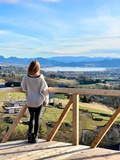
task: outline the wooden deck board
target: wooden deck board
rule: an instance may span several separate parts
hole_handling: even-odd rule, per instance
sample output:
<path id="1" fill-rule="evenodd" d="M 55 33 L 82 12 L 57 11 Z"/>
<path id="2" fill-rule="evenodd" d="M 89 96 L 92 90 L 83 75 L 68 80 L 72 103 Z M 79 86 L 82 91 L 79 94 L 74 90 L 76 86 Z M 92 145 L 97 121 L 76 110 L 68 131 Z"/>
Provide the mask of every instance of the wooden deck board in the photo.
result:
<path id="1" fill-rule="evenodd" d="M 45 140 L 39 139 L 37 143 L 35 144 L 30 144 L 23 140 L 24 141 L 9 141 L 5 143 L 0 143 L 0 160 L 109 160 L 119 160 L 120 158 L 120 151 L 117 151 L 100 148 L 91 149 L 89 146 L 80 145 L 76 146 L 71 145 L 73 144 L 68 143 L 52 141 L 48 142 Z"/>

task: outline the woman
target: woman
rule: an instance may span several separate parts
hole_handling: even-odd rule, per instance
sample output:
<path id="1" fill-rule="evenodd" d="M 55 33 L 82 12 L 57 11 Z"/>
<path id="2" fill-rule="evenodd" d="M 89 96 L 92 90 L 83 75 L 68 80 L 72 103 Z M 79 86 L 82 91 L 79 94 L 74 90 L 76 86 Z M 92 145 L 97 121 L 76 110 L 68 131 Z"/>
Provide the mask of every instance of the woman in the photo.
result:
<path id="1" fill-rule="evenodd" d="M 41 74 L 40 73 L 40 65 L 38 61 L 37 60 L 33 60 L 29 65 L 27 72 L 26 76 L 25 74 L 24 76 L 21 83 L 22 90 L 26 93 L 26 104 L 27 104 L 30 116 L 29 126 L 28 137 L 28 142 L 31 143 L 35 143 L 37 139 L 37 136 L 39 128 L 40 113 L 43 105 L 46 106 L 47 106 L 49 100 L 48 87 L 43 75 Z"/>

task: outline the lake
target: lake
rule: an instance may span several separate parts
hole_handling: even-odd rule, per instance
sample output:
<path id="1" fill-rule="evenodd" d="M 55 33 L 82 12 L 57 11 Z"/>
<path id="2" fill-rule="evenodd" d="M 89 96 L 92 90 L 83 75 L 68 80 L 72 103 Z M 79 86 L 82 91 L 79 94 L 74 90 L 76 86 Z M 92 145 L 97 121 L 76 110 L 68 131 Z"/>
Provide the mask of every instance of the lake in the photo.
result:
<path id="1" fill-rule="evenodd" d="M 62 71 L 104 71 L 107 69 L 105 68 L 104 68 L 100 67 L 102 68 L 94 67 L 50 67 L 48 68 L 41 68 L 42 70 L 46 72 L 49 71 L 55 71 L 53 72 Z"/>

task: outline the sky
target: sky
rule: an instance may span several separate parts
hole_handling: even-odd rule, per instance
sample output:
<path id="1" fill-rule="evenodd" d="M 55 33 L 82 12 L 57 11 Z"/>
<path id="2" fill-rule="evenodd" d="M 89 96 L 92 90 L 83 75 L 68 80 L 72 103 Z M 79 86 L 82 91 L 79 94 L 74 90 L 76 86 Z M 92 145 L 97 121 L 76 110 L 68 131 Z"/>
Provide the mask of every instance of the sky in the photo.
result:
<path id="1" fill-rule="evenodd" d="M 78 56 L 101 57 L 113 57 L 120 58 L 120 0 L 0 0 L 0 54 L 6 58 L 13 56 L 13 57 L 24 58 L 33 58 L 40 57 L 47 58 L 57 56 Z"/>

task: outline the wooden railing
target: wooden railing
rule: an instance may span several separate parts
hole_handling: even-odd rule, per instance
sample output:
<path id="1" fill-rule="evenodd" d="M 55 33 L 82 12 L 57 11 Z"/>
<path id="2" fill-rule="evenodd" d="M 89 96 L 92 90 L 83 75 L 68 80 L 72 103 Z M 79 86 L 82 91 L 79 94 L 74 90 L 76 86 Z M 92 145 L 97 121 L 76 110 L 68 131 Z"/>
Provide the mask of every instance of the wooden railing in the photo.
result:
<path id="1" fill-rule="evenodd" d="M 111 96 L 120 96 L 120 90 L 107 90 L 89 89 L 71 88 L 59 88 L 49 87 L 49 92 L 58 93 L 67 93 L 72 94 L 71 98 L 70 99 L 65 107 L 56 124 L 53 129 L 48 136 L 47 141 L 49 141 L 53 140 L 54 137 L 60 127 L 60 126 L 64 120 L 71 107 L 72 104 L 73 108 L 73 145 L 79 145 L 79 94 L 83 95 L 94 95 Z M 94 148 L 98 146 L 98 145 L 105 135 L 117 118 L 120 112 L 120 107 L 117 108 L 119 109 L 117 109 L 101 131 L 98 136 L 93 143 L 92 142 L 91 148 Z M 6 143 L 9 138 L 25 112 L 27 108 L 27 105 L 25 105 L 19 114 L 16 118 L 13 124 L 12 124 L 10 128 L 4 137 L 2 141 L 2 143 Z M 10 92 L 22 92 L 22 91 L 21 87 L 15 88 L 1 88 L 0 91 L 1 93 Z"/>

